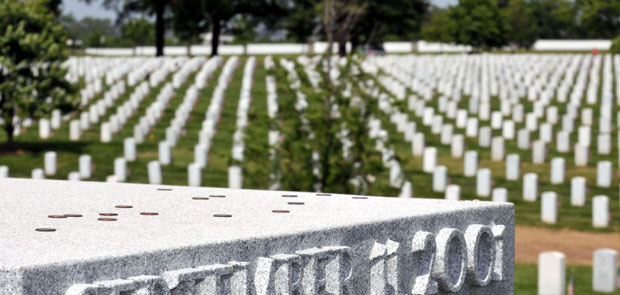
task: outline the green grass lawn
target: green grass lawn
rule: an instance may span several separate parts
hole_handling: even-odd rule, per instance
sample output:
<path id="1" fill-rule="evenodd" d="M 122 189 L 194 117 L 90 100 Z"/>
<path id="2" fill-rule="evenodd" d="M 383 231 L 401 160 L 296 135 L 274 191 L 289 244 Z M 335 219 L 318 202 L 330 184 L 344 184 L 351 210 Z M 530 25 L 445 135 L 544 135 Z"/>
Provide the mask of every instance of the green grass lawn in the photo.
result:
<path id="1" fill-rule="evenodd" d="M 515 294 L 518 295 L 532 295 L 537 294 L 537 265 L 533 264 L 515 264 L 514 280 Z M 592 266 L 572 265 L 566 265 L 566 282 L 568 283 L 572 275 L 574 282 L 574 294 L 578 295 L 587 294 L 605 294 L 603 293 L 597 293 L 592 290 Z M 612 294 L 620 294 L 620 288 L 619 288 Z"/>

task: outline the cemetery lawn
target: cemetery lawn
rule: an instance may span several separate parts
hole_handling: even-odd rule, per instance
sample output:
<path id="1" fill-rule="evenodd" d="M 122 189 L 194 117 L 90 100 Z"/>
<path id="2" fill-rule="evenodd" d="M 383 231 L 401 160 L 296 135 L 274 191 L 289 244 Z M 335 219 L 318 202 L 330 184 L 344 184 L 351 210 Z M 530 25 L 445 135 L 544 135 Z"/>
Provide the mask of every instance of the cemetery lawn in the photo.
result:
<path id="1" fill-rule="evenodd" d="M 533 202 L 524 201 L 522 197 L 522 181 L 509 181 L 505 179 L 505 161 L 490 161 L 490 149 L 479 147 L 476 139 L 466 138 L 467 150 L 477 150 L 480 159 L 479 168 L 491 168 L 494 186 L 508 188 L 508 199 L 515 204 L 516 224 L 554 229 L 566 228 L 579 231 L 620 233 L 620 205 L 618 201 L 617 174 L 617 146 L 613 148 L 611 155 L 591 157 L 588 167 L 574 168 L 572 154 L 558 154 L 553 145 L 549 145 L 550 151 L 545 164 L 531 164 L 531 151 L 520 151 L 516 146 L 516 140 L 506 140 L 507 153 L 519 153 L 522 164 L 521 175 L 527 172 L 536 172 L 539 176 L 539 192 L 556 191 L 560 205 L 557 225 L 543 224 L 540 217 L 540 200 Z M 40 140 L 36 122 L 15 139 L 14 150 L 9 151 L 6 145 L 6 134 L 0 131 L 0 165 L 8 165 L 12 177 L 30 178 L 32 169 L 43 167 L 43 156 L 46 151 L 56 151 L 58 156 L 58 173 L 49 179 L 66 179 L 69 172 L 78 170 L 78 157 L 83 154 L 90 154 L 95 166 L 92 181 L 105 181 L 106 177 L 113 174 L 114 159 L 123 155 L 123 140 L 133 135 L 133 127 L 156 97 L 162 87 L 173 79 L 170 73 L 161 84 L 153 88 L 120 132 L 114 135 L 111 143 L 101 143 L 99 139 L 100 124 L 110 116 L 116 108 L 128 99 L 134 88 L 129 86 L 124 95 L 119 97 L 100 122 L 83 133 L 79 142 L 69 141 L 69 124 L 65 120 L 60 129 L 54 131 L 53 137 L 47 140 Z M 244 66 L 247 58 L 241 57 L 226 92 L 221 116 L 209 155 L 209 164 L 203 172 L 202 186 L 226 187 L 228 183 L 228 167 L 232 164 L 231 157 L 232 140 Z M 267 120 L 264 57 L 260 56 L 257 60 L 252 91 L 253 96 L 250 108 L 247 142 L 249 148 L 256 144 L 267 155 L 262 159 L 244 161 L 245 168 L 260 172 L 262 166 L 262 173 L 253 173 L 257 179 L 244 178 L 244 187 L 254 189 L 269 189 L 268 177 L 269 173 L 267 133 L 269 124 L 258 123 Z M 193 161 L 193 148 L 198 140 L 198 133 L 222 67 L 226 61 L 226 56 L 219 68 L 214 72 L 205 88 L 200 91 L 200 95 L 176 147 L 172 148 L 173 162 L 170 166 L 162 166 L 163 183 L 171 185 L 187 185 L 187 165 Z M 411 156 L 411 145 L 390 121 L 388 116 L 379 111 L 376 116 L 387 131 L 408 181 L 412 182 L 414 198 L 444 198 L 444 192 L 434 192 L 432 188 L 432 174 L 422 172 L 422 157 Z M 157 159 L 157 144 L 165 138 L 165 130 L 174 116 L 174 110 L 182 101 L 186 90 L 194 81 L 194 71 L 171 100 L 162 117 L 142 144 L 138 145 L 138 160 L 129 164 L 128 182 L 148 183 L 147 162 Z M 475 177 L 463 177 L 463 159 L 452 158 L 449 145 L 441 145 L 438 135 L 431 134 L 430 127 L 424 126 L 419 118 L 404 105 L 399 105 L 402 111 L 408 114 L 410 119 L 416 122 L 418 130 L 425 133 L 427 146 L 436 146 L 438 151 L 438 164 L 447 166 L 450 182 L 461 186 L 461 199 L 467 200 L 480 199 L 475 192 Z M 599 194 L 610 197 L 611 226 L 602 229 L 592 228 L 592 197 Z M 585 176 L 590 189 L 585 207 L 570 206 L 570 178 L 576 175 Z M 595 163 L 600 160 L 610 160 L 614 165 L 614 185 L 610 188 L 596 188 L 596 170 Z M 551 184 L 549 180 L 549 159 L 556 156 L 566 157 L 566 180 L 562 185 Z M 369 195 L 388 196 L 397 196 L 400 191 L 389 186 L 389 170 L 377 175 L 377 180 L 370 190 Z M 275 57 L 275 71 L 287 73 L 279 62 L 280 57 Z M 102 98 L 107 86 L 91 100 L 96 101 Z M 524 100 L 525 111 L 532 111 L 531 102 Z M 297 70 L 300 77 L 306 77 L 298 63 Z M 599 113 L 598 106 L 592 106 L 595 119 Z M 617 131 L 612 133 L 612 142 L 617 142 Z M 290 82 L 279 79 L 276 83 L 285 84 Z M 455 133 L 465 133 L 462 129 L 455 128 Z M 492 110 L 496 110 L 500 107 L 493 103 Z M 591 149 L 596 150 L 596 140 Z M 437 102 L 431 100 L 429 107 Z M 307 78 L 301 80 L 308 85 Z M 493 130 L 493 134 L 497 135 L 498 130 Z M 597 129 L 597 121 L 592 128 Z M 520 123 L 515 128 L 523 128 Z"/>
<path id="2" fill-rule="evenodd" d="M 537 264 L 515 264 L 515 272 L 514 285 L 515 295 L 530 295 L 537 294 Z M 574 265 L 566 265 L 567 285 L 572 275 L 574 282 L 574 294 L 603 294 L 601 293 L 596 293 L 592 291 L 592 266 Z M 620 290 L 616 290 L 618 291 L 612 294 L 620 294 Z"/>

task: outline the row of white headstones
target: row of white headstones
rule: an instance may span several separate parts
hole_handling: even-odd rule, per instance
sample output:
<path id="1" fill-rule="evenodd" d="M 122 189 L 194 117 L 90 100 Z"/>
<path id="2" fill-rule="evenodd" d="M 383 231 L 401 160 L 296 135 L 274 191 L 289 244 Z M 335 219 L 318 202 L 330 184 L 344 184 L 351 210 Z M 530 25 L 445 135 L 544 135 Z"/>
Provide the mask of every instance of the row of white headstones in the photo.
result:
<path id="1" fill-rule="evenodd" d="M 538 261 L 538 294 L 561 295 L 566 294 L 567 289 L 571 283 L 567 283 L 566 276 L 566 257 L 563 253 L 556 251 L 546 251 L 539 254 Z M 616 290 L 618 282 L 618 254 L 617 250 L 604 248 L 595 250 L 593 254 L 592 285 L 592 290 L 596 292 L 608 293 L 612 293 Z"/>
<path id="2" fill-rule="evenodd" d="M 80 140 L 80 134 L 104 117 L 108 110 L 119 97 L 124 94 L 127 85 L 134 86 L 142 80 L 149 76 L 149 82 L 145 81 L 141 82 L 125 102 L 117 108 L 116 114 L 112 115 L 108 121 L 102 123 L 100 137 L 102 142 L 110 142 L 114 133 L 120 131 L 127 120 L 135 113 L 143 99 L 149 94 L 150 88 L 158 86 L 172 70 L 185 60 L 175 59 L 140 59 L 121 59 L 130 65 L 140 63 L 132 71 L 127 72 L 127 67 L 121 67 L 111 70 L 112 75 L 106 75 L 107 85 L 112 85 L 102 98 L 92 103 L 88 109 L 79 113 L 79 119 L 70 121 L 70 140 L 75 141 Z M 70 172 L 68 178 L 71 180 L 90 179 L 93 167 L 92 158 L 88 155 L 81 155 L 79 161 L 79 171 Z M 32 171 L 32 178 L 43 178 L 47 175 L 56 175 L 56 152 L 46 152 L 44 159 L 44 169 L 36 168 Z M 61 122 L 54 110 L 51 120 L 43 119 L 39 120 L 39 134 L 42 139 L 50 138 L 51 130 L 60 128 Z M 160 94 L 155 104 L 147 110 L 147 114 L 141 118 L 141 122 L 151 123 L 158 113 L 152 110 L 158 110 L 157 105 L 173 96 L 168 85 Z M 127 170 L 122 168 L 126 165 L 123 160 L 116 158 L 115 163 L 115 174 L 107 178 L 111 181 L 122 181 L 126 178 Z M 96 66 L 92 70 L 82 71 L 91 74 L 86 75 L 87 89 L 96 89 L 93 85 L 99 85 L 102 77 L 91 73 L 101 73 Z M 124 148 L 128 160 L 135 160 L 136 147 L 130 144 Z M 98 91 L 90 90 L 82 93 L 89 93 L 82 99 L 82 107 L 86 105 Z M 79 73 L 83 67 L 79 65 L 92 65 L 89 58 L 84 58 L 83 62 L 72 68 Z M 8 167 L 2 167 L 3 175 L 8 178 Z M 119 64 L 118 59 L 108 59 L 109 64 Z M 136 129 L 142 130 L 147 128 L 136 125 Z M 105 63 L 98 63 L 101 67 L 106 68 Z M 128 79 L 119 79 L 126 76 Z M 136 141 L 141 142 L 140 137 Z M 70 70 L 68 75 L 72 75 Z"/>
<path id="3" fill-rule="evenodd" d="M 143 77 L 150 73 L 150 83 L 142 82 L 136 89 L 127 102 L 117 108 L 117 115 L 110 116 L 110 120 L 101 124 L 101 142 L 110 142 L 114 133 L 120 131 L 125 123 L 136 111 L 142 101 L 149 93 L 151 88 L 156 87 L 171 73 L 182 67 L 173 77 L 173 82 L 165 85 L 134 128 L 134 136 L 124 140 L 124 155 L 114 160 L 114 173 L 106 179 L 112 182 L 125 182 L 127 177 L 127 163 L 137 159 L 137 144 L 142 143 L 145 137 L 163 113 L 174 94 L 174 89 L 179 88 L 192 72 L 204 65 L 196 77 L 195 83 L 189 87 L 183 102 L 175 112 L 175 117 L 166 131 L 166 139 L 158 144 L 158 160 L 149 162 L 147 167 L 150 183 L 157 184 L 162 183 L 161 166 L 170 165 L 172 161 L 172 149 L 178 141 L 182 130 L 199 95 L 198 91 L 206 86 L 206 82 L 221 63 L 222 58 L 216 57 L 204 63 L 204 58 L 163 60 L 156 60 L 139 69 Z M 199 135 L 200 142 L 194 148 L 195 162 L 188 165 L 188 185 L 193 186 L 201 186 L 202 170 L 207 166 L 209 148 L 212 144 L 224 99 L 224 93 L 231 79 L 239 59 L 233 56 L 226 64 L 221 74 Z M 234 134 L 232 153 L 233 159 L 239 162 L 243 161 L 245 127 L 248 123 L 248 111 L 250 106 L 253 72 L 256 61 L 254 57 L 250 57 L 245 65 L 241 93 L 237 113 L 236 130 Z M 32 173 L 32 178 L 43 178 L 47 175 L 56 175 L 56 152 L 46 152 L 44 163 L 45 169 L 35 168 Z M 79 171 L 69 173 L 69 180 L 89 179 L 92 172 L 92 157 L 83 154 L 80 158 L 80 167 Z M 242 187 L 242 171 L 240 165 L 229 166 L 229 186 L 238 188 Z M 2 166 L 0 170 L 1 175 L 8 176 L 8 167 Z M 111 104 L 104 104 L 103 112 L 91 123 L 97 123 L 99 118 Z M 113 94 L 114 100 L 125 91 Z M 114 123 L 117 117 L 121 122 Z M 110 92 L 117 88 L 111 87 Z"/>
<path id="4" fill-rule="evenodd" d="M 503 136 L 490 139 L 491 127 L 484 126 L 478 129 L 478 119 L 485 122 L 485 118 L 467 117 L 467 110 L 456 110 L 457 100 L 448 101 L 445 97 L 439 99 L 439 112 L 435 113 L 435 108 L 424 106 L 432 99 L 431 92 L 422 90 L 426 96 L 423 100 L 411 95 L 408 99 L 408 108 L 421 118 L 422 124 L 431 128 L 431 133 L 438 135 L 442 143 L 450 145 L 452 157 L 465 159 L 464 176 L 477 176 L 477 194 L 483 198 L 492 195 L 494 200 L 503 201 L 507 200 L 507 190 L 503 188 L 492 189 L 491 173 L 489 169 L 477 169 L 478 155 L 476 151 L 465 151 L 464 136 L 460 134 L 453 134 L 454 126 L 449 123 L 444 123 L 442 113 L 447 112 L 448 119 L 456 119 L 456 128 L 464 128 L 468 137 L 478 137 L 482 147 L 491 147 L 492 160 L 500 161 L 504 159 L 505 148 L 504 140 L 514 138 L 514 121 L 501 122 L 503 115 L 500 111 L 492 113 L 499 116 L 500 123 L 491 124 L 498 128 L 503 125 Z M 447 199 L 460 199 L 460 187 L 456 185 L 447 185 L 447 170 L 445 166 L 437 166 L 437 148 L 424 146 L 424 133 L 416 131 L 416 123 L 408 120 L 408 115 L 392 108 L 389 101 L 382 95 L 378 95 L 380 108 L 390 115 L 391 122 L 395 123 L 398 131 L 404 133 L 405 139 L 412 143 L 412 153 L 417 156 L 423 155 L 423 171 L 434 174 L 433 189 L 441 192 L 445 191 Z M 609 201 L 607 196 L 596 196 L 593 200 L 593 225 L 599 227 L 607 226 L 609 222 Z M 557 193 L 545 191 L 542 195 L 543 200 L 541 209 L 543 222 L 553 223 L 557 222 Z M 571 203 L 576 206 L 584 206 L 586 193 L 585 178 L 578 176 L 571 179 Z M 602 187 L 610 187 L 612 182 L 612 165 L 610 161 L 602 161 L 597 164 L 597 186 Z M 524 200 L 535 201 L 537 197 L 537 174 L 527 172 L 524 176 Z M 564 182 L 565 168 L 564 158 L 558 157 L 551 160 L 551 183 L 558 184 Z M 405 85 L 389 76 L 380 78 L 381 83 L 397 98 L 405 99 Z M 510 180 L 518 180 L 520 167 L 520 159 L 518 154 L 511 154 L 506 157 L 506 178 Z M 370 60 L 363 64 L 367 72 L 377 74 L 379 67 L 386 72 L 395 67 L 391 62 L 384 63 L 380 60 Z M 588 140 L 590 126 L 581 126 L 580 131 L 581 144 L 576 144 L 576 159 L 585 149 L 587 158 L 587 148 L 590 144 Z M 544 163 L 546 149 L 544 140 L 538 140 L 533 145 L 533 163 Z M 556 116 L 547 116 L 548 122 L 543 124 L 552 125 L 557 116 L 557 107 L 551 106 L 547 110 L 552 109 Z M 529 130 L 525 128 L 518 133 L 527 135 L 528 144 L 518 144 L 524 149 L 529 149 Z M 603 130 L 599 138 L 607 137 L 603 142 L 610 143 L 609 127 Z M 410 190 L 410 184 L 406 183 L 403 187 L 403 196 Z M 536 114 L 532 113 L 527 115 L 530 121 L 537 119 Z M 397 168 L 391 168 L 396 180 L 398 173 Z M 608 102 L 602 104 L 610 110 Z M 612 148 L 608 146 L 602 149 L 608 151 Z M 417 84 L 413 76 L 411 84 Z M 510 114 L 510 103 L 506 113 Z M 575 161 L 580 166 L 582 161 Z M 607 101 L 612 98 L 608 94 Z M 460 118 L 455 113 L 462 114 Z M 513 132 L 505 131 L 511 128 Z M 578 147 L 585 146 L 584 150 Z"/>
<path id="5" fill-rule="evenodd" d="M 491 194 L 493 201 L 507 202 L 508 192 L 506 188 L 492 188 L 491 171 L 489 169 L 478 169 L 478 151 L 464 151 L 464 136 L 459 134 L 452 135 L 454 127 L 449 124 L 442 124 L 443 117 L 439 117 L 432 113 L 436 110 L 432 108 L 426 108 L 424 102 L 429 100 L 417 100 L 415 96 L 408 101 L 410 110 L 416 113 L 416 116 L 422 120 L 422 125 L 431 127 L 432 133 L 441 136 L 441 143 L 450 145 L 452 157 L 464 158 L 464 176 L 476 177 L 476 191 L 478 196 L 489 197 Z M 446 200 L 460 200 L 460 187 L 458 185 L 448 185 L 447 168 L 445 166 L 437 165 L 437 148 L 425 146 L 424 133 L 416 133 L 416 122 L 409 121 L 407 115 L 394 108 L 391 99 L 382 93 L 377 93 L 380 108 L 389 115 L 392 123 L 396 124 L 398 132 L 403 133 L 407 141 L 412 143 L 412 154 L 423 157 L 423 171 L 433 174 L 433 191 L 445 192 Z M 491 119 L 491 127 L 477 128 L 478 118 L 467 120 L 467 111 L 453 112 L 456 107 L 455 103 L 451 107 L 453 109 L 452 113 L 459 113 L 460 118 L 457 117 L 457 128 L 466 128 L 469 137 L 478 137 L 482 147 L 491 147 L 492 160 L 500 161 L 504 159 L 504 139 L 514 139 L 514 122 L 506 120 L 502 125 L 503 113 L 494 111 Z M 538 277 L 539 294 L 566 294 L 565 258 L 563 254 L 555 251 L 540 253 Z M 598 292 L 614 292 L 617 284 L 617 251 L 612 249 L 600 249 L 594 253 L 593 263 L 593 290 Z M 590 125 L 592 125 L 592 110 L 589 107 L 582 110 L 582 123 L 584 126 L 579 127 L 579 140 L 575 148 L 576 166 L 587 166 L 587 153 L 590 145 Z M 557 121 L 557 107 L 551 106 L 546 110 L 548 122 L 541 125 L 540 136 L 542 143 L 534 144 L 534 163 L 544 163 L 545 150 L 544 144 L 552 142 L 551 127 Z M 607 196 L 596 196 L 592 199 L 593 213 L 592 214 L 594 227 L 606 227 L 609 223 L 609 200 Z M 598 154 L 608 155 L 611 150 L 611 117 L 608 110 L 600 120 L 600 133 L 598 137 Z M 557 223 L 557 194 L 555 192 L 542 192 L 541 215 L 544 222 Z M 583 206 L 586 202 L 586 178 L 577 176 L 571 179 L 571 203 L 573 206 Z M 523 177 L 523 196 L 525 200 L 536 201 L 538 195 L 538 176 L 534 173 L 525 173 Z M 610 161 L 602 161 L 597 164 L 597 184 L 599 187 L 611 187 L 612 178 L 612 165 Z M 565 158 L 558 157 L 551 160 L 551 184 L 560 184 L 565 182 Z M 520 159 L 518 154 L 511 154 L 506 157 L 506 178 L 510 180 L 519 180 Z M 530 130 L 527 127 L 519 132 L 519 148 L 529 149 L 529 133 L 536 130 L 532 122 L 538 119 L 530 114 L 528 118 Z M 558 134 L 558 149 L 560 152 L 569 152 L 569 143 L 570 131 L 562 131 Z M 394 85 L 383 79 L 384 85 L 396 97 L 404 94 L 402 85 Z M 381 132 L 381 120 L 372 120 L 374 133 L 387 136 L 387 132 Z M 402 187 L 401 196 L 407 197 L 411 195 L 411 184 L 407 182 Z M 503 136 L 491 140 L 490 130 L 503 128 Z M 446 112 L 446 104 L 450 102 L 443 96 L 439 102 L 440 113 Z M 397 179 L 397 171 L 394 167 L 391 171 L 391 179 Z M 522 114 L 523 106 L 517 108 L 517 117 Z M 565 119 L 565 126 L 572 126 L 572 119 L 569 125 Z M 391 67 L 382 68 L 387 72 Z M 602 107 L 609 107 L 609 104 L 604 104 Z M 456 116 L 448 116 L 455 119 Z"/>

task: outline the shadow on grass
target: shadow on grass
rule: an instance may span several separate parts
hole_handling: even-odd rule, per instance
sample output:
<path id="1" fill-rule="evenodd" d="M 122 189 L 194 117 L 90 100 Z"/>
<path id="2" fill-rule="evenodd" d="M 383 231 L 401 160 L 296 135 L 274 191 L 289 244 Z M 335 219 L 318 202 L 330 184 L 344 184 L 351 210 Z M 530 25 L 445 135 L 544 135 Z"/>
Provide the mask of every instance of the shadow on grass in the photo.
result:
<path id="1" fill-rule="evenodd" d="M 0 155 L 11 155 L 34 154 L 46 151 L 66 152 L 73 153 L 83 153 L 91 143 L 89 142 L 85 142 L 55 141 L 48 142 L 46 141 L 18 141 L 9 146 L 6 142 L 0 144 Z"/>

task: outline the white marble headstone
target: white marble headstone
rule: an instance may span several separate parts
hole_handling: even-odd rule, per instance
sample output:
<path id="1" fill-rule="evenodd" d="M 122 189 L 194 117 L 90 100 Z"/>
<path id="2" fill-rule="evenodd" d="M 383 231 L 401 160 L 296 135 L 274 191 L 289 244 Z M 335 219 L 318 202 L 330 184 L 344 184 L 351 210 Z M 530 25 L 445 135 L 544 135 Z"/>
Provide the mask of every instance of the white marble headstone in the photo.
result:
<path id="1" fill-rule="evenodd" d="M 38 121 L 39 125 L 39 137 L 42 139 L 47 139 L 51 136 L 51 132 L 50 121 L 47 119 L 43 118 Z"/>
<path id="2" fill-rule="evenodd" d="M 488 126 L 482 126 L 479 131 L 478 138 L 478 145 L 481 147 L 487 148 L 491 146 L 491 142 L 492 132 L 491 128 Z"/>
<path id="3" fill-rule="evenodd" d="M 462 158 L 463 156 L 465 143 L 464 142 L 464 136 L 461 134 L 457 134 L 452 137 L 451 148 L 451 156 L 454 158 Z"/>
<path id="4" fill-rule="evenodd" d="M 618 277 L 618 254 L 617 250 L 611 249 L 596 249 L 593 254 L 593 279 L 592 283 L 593 287 L 593 291 L 599 292 L 612 293 L 616 290 L 616 288 Z"/>
<path id="5" fill-rule="evenodd" d="M 123 158 L 119 157 L 114 160 L 114 175 L 116 178 L 117 182 L 125 182 L 127 179 L 127 164 L 125 158 Z"/>
<path id="6" fill-rule="evenodd" d="M 425 148 L 425 146 L 424 133 L 418 132 L 414 135 L 412 143 L 412 154 L 415 156 L 422 156 L 424 152 Z"/>
<path id="7" fill-rule="evenodd" d="M 411 198 L 413 197 L 412 184 L 410 181 L 405 181 L 402 186 L 401 191 L 399 195 L 399 198 Z"/>
<path id="8" fill-rule="evenodd" d="M 460 186 L 455 184 L 451 184 L 447 186 L 445 192 L 445 198 L 446 200 L 455 201 L 459 201 L 460 199 Z"/>
<path id="9" fill-rule="evenodd" d="M 611 145 L 612 139 L 610 134 L 599 134 L 597 140 L 597 151 L 599 155 L 609 155 L 611 152 Z"/>
<path id="10" fill-rule="evenodd" d="M 243 177 L 242 172 L 242 167 L 240 166 L 235 166 L 237 165 L 229 167 L 228 172 L 228 184 L 229 188 L 238 189 L 242 188 L 242 181 Z"/>
<path id="11" fill-rule="evenodd" d="M 597 163 L 597 186 L 602 187 L 610 187 L 612 182 L 612 163 L 609 161 L 601 161 Z"/>
<path id="12" fill-rule="evenodd" d="M 518 148 L 522 150 L 526 150 L 530 149 L 530 131 L 526 129 L 520 129 L 517 134 L 517 144 Z"/>
<path id="13" fill-rule="evenodd" d="M 564 158 L 560 157 L 556 157 L 551 160 L 551 175 L 550 180 L 552 184 L 560 184 L 564 182 L 565 176 L 565 162 Z"/>
<path id="14" fill-rule="evenodd" d="M 508 200 L 508 190 L 505 188 L 501 187 L 499 188 L 494 188 L 492 191 L 492 201 L 495 202 L 507 202 Z"/>
<path id="15" fill-rule="evenodd" d="M 546 191 L 541 194 L 541 219 L 544 223 L 555 224 L 557 223 L 558 211 L 557 201 L 558 201 L 557 197 L 557 193 L 550 191 Z"/>
<path id="16" fill-rule="evenodd" d="M 447 184 L 447 170 L 446 166 L 440 165 L 435 167 L 435 169 L 433 173 L 433 191 L 438 192 L 442 192 L 444 191 Z"/>
<path id="17" fill-rule="evenodd" d="M 578 129 L 578 142 L 583 145 L 586 146 L 590 146 L 591 144 L 591 128 L 588 126 L 580 126 Z"/>
<path id="18" fill-rule="evenodd" d="M 536 164 L 543 164 L 545 161 L 546 153 L 547 153 L 546 149 L 546 145 L 544 141 L 540 140 L 538 140 L 533 142 L 532 149 L 532 162 Z"/>
<path id="19" fill-rule="evenodd" d="M 566 131 L 559 131 L 556 136 L 557 139 L 556 144 L 556 148 L 557 152 L 564 153 L 566 153 L 570 151 L 570 132 Z"/>
<path id="20" fill-rule="evenodd" d="M 586 201 L 586 196 L 587 190 L 585 177 L 576 176 L 571 179 L 571 206 L 584 206 Z"/>
<path id="21" fill-rule="evenodd" d="M 56 174 L 57 170 L 57 156 L 56 152 L 50 151 L 51 152 L 46 152 L 44 155 L 44 167 L 45 175 L 51 176 Z"/>
<path id="22" fill-rule="evenodd" d="M 434 172 L 437 161 L 437 149 L 434 147 L 426 147 L 425 149 L 424 147 L 423 160 L 423 171 L 427 173 L 433 173 L 433 170 Z"/>
<path id="23" fill-rule="evenodd" d="M 101 124 L 100 137 L 101 142 L 106 143 L 111 141 L 112 137 L 112 133 L 111 126 L 109 122 L 105 122 Z"/>
<path id="24" fill-rule="evenodd" d="M 514 181 L 519 179 L 520 171 L 520 158 L 519 154 L 514 153 L 512 154 L 507 155 L 506 159 L 505 176 L 506 180 L 510 180 Z"/>
<path id="25" fill-rule="evenodd" d="M 489 197 L 491 194 L 492 181 L 491 178 L 491 173 L 490 169 L 484 168 L 477 170 L 476 181 L 476 192 L 478 196 L 483 197 Z"/>
<path id="26" fill-rule="evenodd" d="M 506 121 L 504 121 L 502 127 L 502 136 L 506 139 L 511 140 L 515 138 L 515 125 L 514 121 L 510 120 Z"/>
<path id="27" fill-rule="evenodd" d="M 80 122 L 77 120 L 71 120 L 69 126 L 69 137 L 71 141 L 78 141 L 80 138 Z"/>
<path id="28" fill-rule="evenodd" d="M 149 183 L 152 184 L 161 184 L 162 182 L 162 176 L 160 163 L 157 161 L 152 161 L 147 164 L 147 166 Z"/>
<path id="29" fill-rule="evenodd" d="M 537 200 L 538 190 L 538 177 L 536 173 L 525 173 L 523 176 L 523 199 L 527 201 L 535 201 Z"/>
<path id="30" fill-rule="evenodd" d="M 589 154 L 589 147 L 582 144 L 578 143 L 574 145 L 574 164 L 579 167 L 586 166 L 588 162 Z"/>
<path id="31" fill-rule="evenodd" d="M 600 195 L 592 197 L 592 223 L 594 227 L 600 228 L 609 226 L 609 197 Z"/>
<path id="32" fill-rule="evenodd" d="M 0 167 L 0 178 L 8 178 L 9 176 L 9 167 L 4 165 L 3 165 L 1 166 Z"/>
<path id="33" fill-rule="evenodd" d="M 80 181 L 80 177 L 79 172 L 75 171 L 71 171 L 73 172 L 69 172 L 68 176 L 68 180 L 71 181 Z"/>
<path id="34" fill-rule="evenodd" d="M 505 138 L 497 136 L 499 137 L 493 137 L 492 141 L 491 150 L 491 159 L 494 161 L 503 161 L 505 149 L 504 139 Z"/>
<path id="35" fill-rule="evenodd" d="M 166 166 L 171 164 L 172 162 L 172 154 L 171 147 L 168 141 L 160 141 L 158 145 L 158 149 L 159 163 L 162 165 Z"/>
<path id="36" fill-rule="evenodd" d="M 202 173 L 202 168 L 200 164 L 196 163 L 190 163 L 188 166 L 188 185 L 191 186 L 199 186 L 201 185 Z"/>
<path id="37" fill-rule="evenodd" d="M 124 139 L 124 157 L 126 161 L 132 162 L 136 160 L 137 159 L 137 155 L 135 138 L 131 137 Z"/>
<path id="38" fill-rule="evenodd" d="M 547 251 L 539 254 L 538 261 L 538 294 L 545 295 L 565 295 L 566 286 L 565 269 L 565 256 L 563 253 L 555 251 Z"/>
<path id="39" fill-rule="evenodd" d="M 468 177 L 472 177 L 476 175 L 478 168 L 478 155 L 477 151 L 466 151 L 464 154 L 464 176 Z"/>
<path id="40" fill-rule="evenodd" d="M 88 179 L 91 177 L 92 171 L 92 159 L 90 155 L 81 155 L 79 158 L 79 168 L 80 178 L 83 179 Z"/>
<path id="41" fill-rule="evenodd" d="M 32 170 L 31 174 L 31 178 L 34 179 L 45 179 L 45 174 L 43 169 L 39 168 L 36 168 Z"/>

